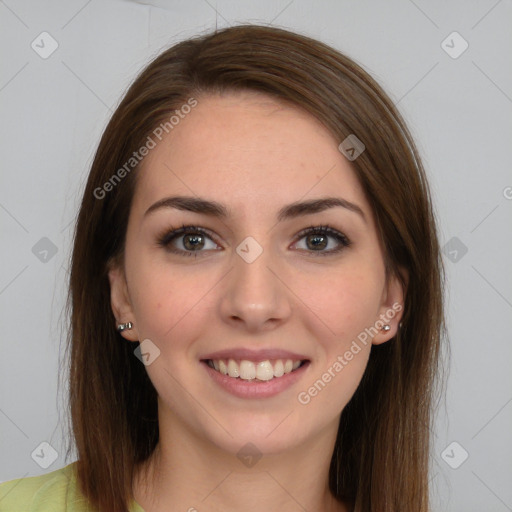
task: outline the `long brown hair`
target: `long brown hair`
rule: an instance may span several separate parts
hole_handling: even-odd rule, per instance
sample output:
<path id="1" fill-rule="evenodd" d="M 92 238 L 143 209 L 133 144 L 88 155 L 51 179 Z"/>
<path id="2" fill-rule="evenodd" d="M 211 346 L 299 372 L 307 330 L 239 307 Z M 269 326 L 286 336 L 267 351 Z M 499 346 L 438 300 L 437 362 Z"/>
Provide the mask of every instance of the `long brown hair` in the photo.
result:
<path id="1" fill-rule="evenodd" d="M 444 271 L 439 249 L 436 224 L 427 179 L 417 149 L 403 119 L 388 96 L 362 67 L 340 52 L 316 40 L 285 30 L 266 26 L 239 25 L 180 42 L 160 54 L 144 69 L 123 97 L 104 132 L 92 164 L 75 227 L 67 308 L 71 320 L 67 347 L 70 351 L 69 398 L 71 425 L 78 456 L 77 477 L 82 493 L 102 512 L 127 511 L 135 469 L 151 455 L 158 441 L 157 395 L 145 369 L 133 353 L 133 346 L 117 334 L 110 302 L 110 289 L 107 271 L 109 262 L 123 256 L 125 235 L 139 164 L 122 174 L 122 180 L 112 182 L 112 176 L 129 161 L 134 151 L 144 146 L 154 130 L 186 102 L 205 94 L 247 89 L 258 91 L 305 110 L 319 119 L 340 143 L 353 134 L 366 145 L 362 154 L 351 162 L 375 215 L 385 254 L 386 274 L 399 276 L 406 292 L 401 328 L 393 339 L 372 349 L 367 367 L 357 391 L 342 412 L 329 472 L 329 488 L 337 498 L 354 502 L 357 512 L 427 512 L 429 508 L 428 480 L 434 408 L 445 331 L 443 300 Z M 406 284 L 399 268 L 407 269 L 409 278 Z"/>

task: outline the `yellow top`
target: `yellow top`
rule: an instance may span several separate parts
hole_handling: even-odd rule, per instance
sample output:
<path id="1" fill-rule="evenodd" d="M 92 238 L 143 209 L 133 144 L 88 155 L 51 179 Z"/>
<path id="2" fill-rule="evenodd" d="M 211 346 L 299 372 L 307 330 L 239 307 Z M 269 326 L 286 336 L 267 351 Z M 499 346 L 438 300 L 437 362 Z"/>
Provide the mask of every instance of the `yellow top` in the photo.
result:
<path id="1" fill-rule="evenodd" d="M 87 503 L 78 487 L 74 470 L 75 461 L 63 468 L 38 476 L 15 479 L 0 484 L 0 512 L 90 512 L 94 510 Z M 127 512 L 144 512 L 143 508 L 133 499 Z"/>

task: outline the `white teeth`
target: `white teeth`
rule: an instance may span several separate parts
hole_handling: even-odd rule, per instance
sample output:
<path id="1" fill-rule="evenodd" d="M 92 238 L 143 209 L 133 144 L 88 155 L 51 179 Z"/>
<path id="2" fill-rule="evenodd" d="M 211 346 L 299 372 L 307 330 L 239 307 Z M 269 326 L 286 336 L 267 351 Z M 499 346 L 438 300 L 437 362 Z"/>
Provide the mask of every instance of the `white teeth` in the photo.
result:
<path id="1" fill-rule="evenodd" d="M 273 368 L 270 362 L 268 361 L 262 361 L 257 364 L 256 369 L 256 377 L 260 380 L 266 381 L 271 379 L 274 378 L 274 373 Z"/>
<path id="2" fill-rule="evenodd" d="M 277 377 L 281 377 L 283 374 L 284 376 L 284 365 L 282 361 L 283 360 L 277 360 L 274 366 L 274 376 Z"/>
<path id="3" fill-rule="evenodd" d="M 277 377 L 280 377 L 298 368 L 301 364 L 300 360 L 294 361 L 290 359 L 284 360 L 279 359 L 274 361 L 274 364 L 267 360 L 256 363 L 246 360 L 241 360 L 239 364 L 235 359 L 228 359 L 226 364 L 225 360 L 210 360 L 209 366 L 214 368 L 222 374 L 227 375 L 233 378 L 240 378 L 244 380 L 250 380 L 257 379 L 261 381 L 267 381 Z"/>
<path id="4" fill-rule="evenodd" d="M 219 360 L 218 363 L 220 372 L 225 375 L 229 372 L 228 371 L 225 362 L 221 360 Z"/>
<path id="5" fill-rule="evenodd" d="M 254 363 L 250 361 L 244 360 L 242 360 L 240 366 L 240 378 L 246 380 L 250 380 L 255 378 L 256 376 L 256 369 Z"/>
<path id="6" fill-rule="evenodd" d="M 227 368 L 229 376 L 235 378 L 240 376 L 239 366 L 238 365 L 233 359 L 229 359 Z"/>

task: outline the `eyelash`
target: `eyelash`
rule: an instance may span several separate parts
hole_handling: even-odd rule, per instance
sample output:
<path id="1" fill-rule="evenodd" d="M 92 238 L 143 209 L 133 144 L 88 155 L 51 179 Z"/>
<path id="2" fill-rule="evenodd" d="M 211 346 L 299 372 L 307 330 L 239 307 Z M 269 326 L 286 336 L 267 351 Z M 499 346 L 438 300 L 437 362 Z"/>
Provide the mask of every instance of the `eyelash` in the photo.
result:
<path id="1" fill-rule="evenodd" d="M 184 251 L 181 249 L 176 249 L 172 248 L 171 243 L 175 239 L 184 234 L 201 234 L 215 241 L 208 231 L 198 226 L 195 226 L 183 224 L 180 228 L 171 227 L 158 237 L 157 243 L 159 247 L 162 247 L 173 253 L 189 257 L 193 256 L 197 258 L 199 253 L 208 251 Z M 297 236 L 296 242 L 309 235 L 315 235 L 320 234 L 329 235 L 335 239 L 340 244 L 338 248 L 327 251 L 307 251 L 316 256 L 329 256 L 338 253 L 353 243 L 342 233 L 330 226 L 326 225 L 324 226 L 310 226 L 302 230 Z"/>
<path id="2" fill-rule="evenodd" d="M 158 237 L 157 242 L 158 246 L 165 248 L 173 253 L 190 257 L 192 256 L 197 257 L 198 253 L 207 251 L 184 251 L 180 249 L 171 248 L 171 242 L 180 235 L 189 234 L 201 234 L 215 241 L 208 231 L 198 226 L 184 224 L 179 228 L 170 227 Z M 307 236 L 313 234 L 326 234 L 336 239 L 340 245 L 338 248 L 327 251 L 308 251 L 317 256 L 327 256 L 337 253 L 350 246 L 352 242 L 343 234 L 328 225 L 311 226 L 298 233 L 296 242 Z"/>

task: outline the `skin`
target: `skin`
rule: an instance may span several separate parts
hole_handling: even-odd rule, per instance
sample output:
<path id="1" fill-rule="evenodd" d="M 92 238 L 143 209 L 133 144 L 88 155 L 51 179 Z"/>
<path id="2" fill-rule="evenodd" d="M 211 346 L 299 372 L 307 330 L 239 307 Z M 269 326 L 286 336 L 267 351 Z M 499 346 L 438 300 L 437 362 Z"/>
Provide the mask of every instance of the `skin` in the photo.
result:
<path id="1" fill-rule="evenodd" d="M 359 333 L 370 327 L 396 303 L 403 304 L 404 292 L 397 278 L 385 280 L 384 257 L 372 211 L 349 161 L 338 151 L 338 142 L 314 117 L 254 91 L 198 97 L 198 104 L 145 158 L 133 200 L 127 231 L 124 267 L 113 267 L 109 272 L 113 312 L 118 322 L 131 321 L 135 326 L 122 334 L 129 341 L 150 339 L 160 350 L 159 358 L 145 368 L 158 394 L 160 441 L 154 455 L 137 474 L 133 487 L 135 499 L 147 511 L 191 510 L 206 511 L 349 511 L 351 504 L 335 501 L 328 487 L 328 472 L 341 412 L 357 389 L 367 364 L 372 344 L 383 344 L 396 334 L 401 312 L 387 322 L 392 329 L 378 332 L 307 406 L 297 402 L 298 392 L 305 391 L 349 348 Z M 275 397 L 260 399 L 243 399 L 229 394 L 212 381 L 199 359 L 205 353 L 232 347 L 281 348 L 307 355 L 312 363 L 298 382 Z M 216 236 L 205 239 L 198 258 L 173 254 L 157 244 L 158 236 L 171 226 L 179 228 L 183 223 L 202 226 Z M 178 195 L 198 196 L 226 204 L 235 215 L 223 221 L 203 214 L 163 208 L 144 217 L 147 208 L 164 197 Z M 339 196 L 360 206 L 367 220 L 342 206 L 277 223 L 277 210 L 289 203 L 328 196 Z M 321 257 L 300 231 L 313 225 L 328 224 L 345 235 L 353 243 L 339 252 Z M 263 247 L 263 253 L 250 265 L 234 250 L 249 235 Z M 264 455 L 253 467 L 245 467 L 236 454 L 249 441 Z M 181 235 L 171 243 L 178 249 L 193 251 Z M 340 245 L 330 234 L 323 253 Z M 142 477 L 148 477 L 149 489 L 142 484 Z"/>

